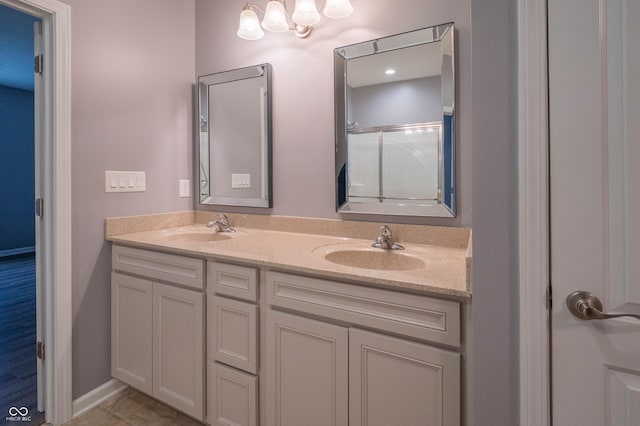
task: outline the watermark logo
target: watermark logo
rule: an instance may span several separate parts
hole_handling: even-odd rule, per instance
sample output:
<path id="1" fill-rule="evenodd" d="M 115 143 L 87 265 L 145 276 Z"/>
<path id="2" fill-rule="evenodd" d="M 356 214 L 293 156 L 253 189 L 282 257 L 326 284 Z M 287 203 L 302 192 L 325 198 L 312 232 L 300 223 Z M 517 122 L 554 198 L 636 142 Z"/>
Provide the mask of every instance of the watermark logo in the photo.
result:
<path id="1" fill-rule="evenodd" d="M 31 416 L 28 415 L 29 411 L 28 408 L 24 406 L 20 407 L 13 406 L 8 409 L 9 416 L 6 417 L 6 421 L 17 422 L 21 421 L 24 422 L 31 422 Z"/>

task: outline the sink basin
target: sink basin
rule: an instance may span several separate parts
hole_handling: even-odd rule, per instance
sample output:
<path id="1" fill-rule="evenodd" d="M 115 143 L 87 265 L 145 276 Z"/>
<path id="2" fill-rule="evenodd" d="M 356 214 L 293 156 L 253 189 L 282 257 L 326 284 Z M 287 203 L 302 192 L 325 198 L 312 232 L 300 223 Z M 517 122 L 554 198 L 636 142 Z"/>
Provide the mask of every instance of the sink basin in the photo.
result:
<path id="1" fill-rule="evenodd" d="M 232 237 L 228 234 L 208 231 L 203 231 L 201 232 L 183 232 L 171 234 L 164 236 L 164 239 L 168 241 L 200 242 L 217 241 L 222 241 L 230 239 Z"/>
<path id="2" fill-rule="evenodd" d="M 323 257 L 328 261 L 340 265 L 358 268 L 374 270 L 408 271 L 419 269 L 425 267 L 424 261 L 407 253 L 395 250 L 385 250 L 373 248 L 352 248 L 348 249 L 336 249 L 326 252 Z"/>

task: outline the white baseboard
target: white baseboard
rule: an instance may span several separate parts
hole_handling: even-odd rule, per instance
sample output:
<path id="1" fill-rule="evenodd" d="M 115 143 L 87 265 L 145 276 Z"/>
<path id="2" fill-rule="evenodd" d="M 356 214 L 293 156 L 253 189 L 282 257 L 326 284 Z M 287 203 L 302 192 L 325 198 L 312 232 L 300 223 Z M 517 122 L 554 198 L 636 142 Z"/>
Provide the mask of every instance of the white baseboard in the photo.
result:
<path id="1" fill-rule="evenodd" d="M 74 418 L 86 412 L 95 407 L 112 396 L 126 389 L 128 385 L 116 379 L 111 379 L 111 380 L 96 388 L 73 401 L 73 416 Z"/>

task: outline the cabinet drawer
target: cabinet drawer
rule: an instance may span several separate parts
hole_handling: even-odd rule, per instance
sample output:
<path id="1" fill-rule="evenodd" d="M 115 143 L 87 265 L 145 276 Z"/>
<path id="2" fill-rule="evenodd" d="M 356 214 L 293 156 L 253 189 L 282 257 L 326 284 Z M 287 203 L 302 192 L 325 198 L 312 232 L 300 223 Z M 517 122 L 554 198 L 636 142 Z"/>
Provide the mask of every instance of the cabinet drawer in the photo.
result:
<path id="1" fill-rule="evenodd" d="M 258 272 L 256 268 L 221 263 L 213 261 L 209 261 L 207 265 L 208 279 L 208 288 L 210 292 L 256 302 L 258 298 L 257 282 Z"/>
<path id="2" fill-rule="evenodd" d="M 209 423 L 214 426 L 227 426 L 231 425 L 246 426 L 256 426 L 258 422 L 257 417 L 258 413 L 257 406 L 258 396 L 257 377 L 236 370 L 214 362 L 209 362 L 207 368 L 207 381 L 208 385 L 207 394 L 207 410 Z"/>
<path id="3" fill-rule="evenodd" d="M 208 361 L 219 361 L 256 375 L 258 363 L 257 357 L 258 337 L 258 317 L 259 307 L 250 303 L 238 301 L 215 295 L 207 294 L 207 342 Z"/>
<path id="4" fill-rule="evenodd" d="M 204 261 L 199 259 L 157 252 L 122 246 L 114 245 L 112 252 L 112 266 L 114 270 L 130 273 L 150 278 L 154 280 L 159 280 L 182 285 L 198 289 L 204 289 Z"/>
<path id="5" fill-rule="evenodd" d="M 460 346 L 460 306 L 458 302 L 387 290 L 269 271 L 267 272 L 266 297 L 269 305 L 282 307 L 377 329 L 457 347 Z"/>

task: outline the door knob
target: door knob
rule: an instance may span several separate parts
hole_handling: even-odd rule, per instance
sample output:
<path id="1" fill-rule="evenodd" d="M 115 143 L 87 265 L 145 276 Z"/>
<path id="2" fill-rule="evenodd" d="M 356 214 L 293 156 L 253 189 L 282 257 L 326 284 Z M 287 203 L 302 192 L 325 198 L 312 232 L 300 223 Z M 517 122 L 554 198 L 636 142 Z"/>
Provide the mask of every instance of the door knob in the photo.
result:
<path id="1" fill-rule="evenodd" d="M 586 291 L 576 291 L 568 295 L 566 301 L 569 311 L 576 317 L 582 320 L 599 320 L 623 317 L 628 317 L 640 319 L 640 315 L 632 314 L 609 314 L 601 312 L 603 308 L 601 301 L 593 293 Z"/>

